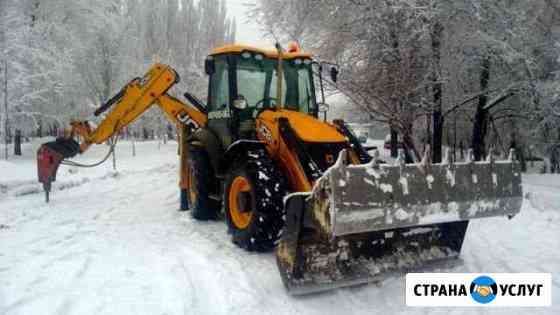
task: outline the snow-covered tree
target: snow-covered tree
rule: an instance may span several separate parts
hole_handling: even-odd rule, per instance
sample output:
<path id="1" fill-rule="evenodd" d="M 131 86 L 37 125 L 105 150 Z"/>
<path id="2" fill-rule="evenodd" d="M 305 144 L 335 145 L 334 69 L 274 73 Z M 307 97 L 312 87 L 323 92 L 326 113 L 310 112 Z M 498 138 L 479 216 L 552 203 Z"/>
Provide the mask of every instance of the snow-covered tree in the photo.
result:
<path id="1" fill-rule="evenodd" d="M 63 126 L 71 119 L 88 119 L 93 109 L 104 102 L 133 77 L 143 74 L 152 62 L 158 61 L 170 64 L 178 71 L 182 79 L 175 91 L 181 93 L 187 90 L 200 96 L 206 91 L 206 81 L 203 72 L 203 60 L 211 48 L 235 40 L 235 23 L 226 17 L 226 9 L 224 0 L 197 1 L 193 0 L 179 0 L 175 1 L 159 0 L 149 1 L 135 0 L 0 0 L 0 70 L 7 64 L 7 89 L 3 88 L 4 78 L 1 71 L 0 76 L 2 102 L 6 90 L 9 125 L 1 131 L 7 140 L 16 126 L 28 134 L 45 134 Z M 160 135 L 169 126 L 159 113 L 149 113 L 139 123 L 141 129 L 159 130 Z M 2 121 L 4 125 L 6 115 L 2 109 Z"/>
<path id="2" fill-rule="evenodd" d="M 444 145 L 454 145 L 460 141 L 466 146 L 474 146 L 477 158 L 481 158 L 492 146 L 506 152 L 512 143 L 522 147 L 533 136 L 526 130 L 533 130 L 538 123 L 536 119 L 538 86 L 552 80 L 554 71 L 558 70 L 558 49 L 554 47 L 558 40 L 558 5 L 552 0 L 502 0 L 490 1 L 452 0 L 396 0 L 376 1 L 292 0 L 284 1 L 260 0 L 252 13 L 263 23 L 266 32 L 281 40 L 296 40 L 320 58 L 336 62 L 342 67 L 338 89 L 346 95 L 356 110 L 369 114 L 372 120 L 384 123 L 403 135 L 404 140 L 412 148 L 420 142 L 433 142 L 437 149 Z"/>

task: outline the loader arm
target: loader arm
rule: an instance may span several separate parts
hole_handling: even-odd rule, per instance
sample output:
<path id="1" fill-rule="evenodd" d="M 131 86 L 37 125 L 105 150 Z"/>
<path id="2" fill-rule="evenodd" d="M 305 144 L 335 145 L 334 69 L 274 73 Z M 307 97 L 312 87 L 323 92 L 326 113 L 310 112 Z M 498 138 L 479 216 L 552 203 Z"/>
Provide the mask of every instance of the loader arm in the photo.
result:
<path id="1" fill-rule="evenodd" d="M 181 187 L 186 188 L 188 182 L 185 164 L 186 160 L 186 137 L 193 131 L 205 125 L 207 121 L 207 115 L 199 104 L 185 103 L 167 94 L 168 90 L 179 81 L 179 77 L 175 70 L 165 64 L 154 64 L 142 78 L 135 78 L 128 83 L 113 97 L 94 112 L 97 116 L 108 110 L 109 112 L 95 129 L 86 121 L 72 121 L 70 130 L 66 132 L 64 137 L 59 138 L 55 141 L 43 144 L 37 154 L 39 180 L 43 185 L 48 200 L 48 195 L 51 186 L 51 182 L 55 180 L 58 167 L 63 160 L 74 156 L 79 153 L 83 153 L 93 144 L 101 144 L 117 134 L 124 128 L 133 122 L 149 109 L 154 104 L 158 105 L 168 120 L 175 124 L 179 132 L 180 137 L 181 173 Z M 78 136 L 82 139 L 80 145 L 74 140 L 74 136 Z"/>

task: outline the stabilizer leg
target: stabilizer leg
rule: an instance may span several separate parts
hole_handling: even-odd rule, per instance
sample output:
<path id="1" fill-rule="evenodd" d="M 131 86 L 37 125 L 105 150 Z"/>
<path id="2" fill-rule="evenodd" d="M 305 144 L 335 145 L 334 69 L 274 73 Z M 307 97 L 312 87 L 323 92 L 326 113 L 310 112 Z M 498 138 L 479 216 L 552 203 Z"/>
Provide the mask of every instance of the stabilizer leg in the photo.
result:
<path id="1" fill-rule="evenodd" d="M 187 189 L 182 188 L 181 190 L 180 188 L 180 209 L 181 211 L 185 211 L 189 210 L 189 204 L 187 194 L 188 194 Z"/>

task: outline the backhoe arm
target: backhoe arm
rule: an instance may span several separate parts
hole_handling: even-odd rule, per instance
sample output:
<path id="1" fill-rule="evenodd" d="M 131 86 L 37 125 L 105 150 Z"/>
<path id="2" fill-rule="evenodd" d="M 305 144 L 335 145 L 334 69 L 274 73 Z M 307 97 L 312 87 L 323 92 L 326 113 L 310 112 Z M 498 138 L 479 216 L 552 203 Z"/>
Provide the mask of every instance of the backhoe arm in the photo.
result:
<path id="1" fill-rule="evenodd" d="M 56 180 L 56 174 L 58 167 L 63 160 L 84 152 L 93 144 L 100 144 L 116 135 L 125 127 L 132 123 L 154 104 L 159 106 L 167 118 L 177 126 L 181 136 L 180 146 L 182 170 L 186 159 L 185 140 L 188 133 L 205 125 L 207 121 L 207 116 L 202 107 L 196 103 L 185 103 L 165 93 L 180 80 L 175 70 L 165 64 L 154 64 L 142 78 L 134 78 L 113 97 L 95 111 L 95 117 L 106 111 L 111 110 L 95 129 L 86 121 L 72 121 L 70 130 L 66 132 L 64 137 L 59 138 L 55 141 L 43 144 L 37 154 L 38 168 L 38 176 L 47 194 L 47 202 L 52 180 Z M 82 141 L 79 145 L 74 139 L 76 135 L 81 137 Z M 185 177 L 182 173 L 181 180 L 181 186 L 185 186 Z"/>
<path id="2" fill-rule="evenodd" d="M 207 119 L 205 114 L 192 105 L 184 103 L 166 93 L 171 87 L 179 81 L 179 76 L 171 67 L 161 64 L 154 64 L 142 78 L 136 78 L 132 80 L 114 97 L 96 111 L 96 116 L 113 107 L 111 111 L 93 131 L 87 121 L 73 121 L 71 133 L 80 135 L 83 139 L 80 145 L 80 153 L 84 152 L 92 144 L 99 144 L 104 142 L 134 121 L 154 104 L 159 105 L 166 117 L 179 128 L 186 126 L 195 129 L 205 124 Z"/>

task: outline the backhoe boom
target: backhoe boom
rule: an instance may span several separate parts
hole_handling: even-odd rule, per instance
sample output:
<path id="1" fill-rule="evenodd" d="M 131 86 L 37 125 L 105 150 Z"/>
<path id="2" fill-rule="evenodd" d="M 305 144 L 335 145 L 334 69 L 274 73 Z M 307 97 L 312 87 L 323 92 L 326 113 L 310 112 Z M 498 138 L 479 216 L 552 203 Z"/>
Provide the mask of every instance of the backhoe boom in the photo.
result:
<path id="1" fill-rule="evenodd" d="M 136 78 L 132 80 L 125 86 L 112 98 L 95 112 L 96 117 L 109 109 L 110 111 L 94 130 L 87 121 L 72 121 L 70 131 L 66 132 L 64 137 L 45 144 L 40 149 L 38 155 L 38 170 L 39 180 L 43 185 L 48 198 L 51 182 L 55 180 L 58 167 L 63 160 L 74 156 L 78 153 L 83 153 L 93 144 L 100 144 L 115 136 L 124 128 L 133 122 L 144 113 L 153 105 L 157 104 L 169 121 L 173 122 L 179 131 L 181 163 L 181 187 L 186 188 L 188 182 L 184 168 L 187 151 L 184 147 L 186 143 L 186 138 L 190 133 L 206 124 L 207 120 L 207 115 L 196 108 L 196 106 L 189 103 L 185 103 L 166 93 L 169 89 L 179 81 L 179 77 L 175 70 L 165 64 L 154 64 L 142 78 Z M 78 135 L 82 140 L 79 147 L 73 137 Z"/>
<path id="2" fill-rule="evenodd" d="M 143 78 L 136 78 L 129 82 L 119 94 L 122 94 L 114 103 L 112 111 L 105 117 L 95 130 L 86 127 L 87 121 L 74 121 L 70 124 L 73 126 L 72 131 L 83 137 L 84 140 L 80 146 L 81 152 L 83 152 L 92 144 L 99 144 L 104 142 L 134 121 L 153 105 L 156 104 L 161 108 L 167 118 L 179 128 L 186 126 L 195 129 L 205 124 L 207 119 L 205 114 L 196 109 L 194 105 L 186 104 L 166 93 L 171 87 L 179 81 L 179 77 L 175 71 L 169 66 L 161 64 L 154 64 Z"/>

